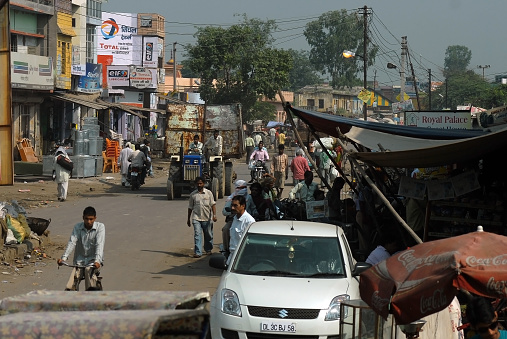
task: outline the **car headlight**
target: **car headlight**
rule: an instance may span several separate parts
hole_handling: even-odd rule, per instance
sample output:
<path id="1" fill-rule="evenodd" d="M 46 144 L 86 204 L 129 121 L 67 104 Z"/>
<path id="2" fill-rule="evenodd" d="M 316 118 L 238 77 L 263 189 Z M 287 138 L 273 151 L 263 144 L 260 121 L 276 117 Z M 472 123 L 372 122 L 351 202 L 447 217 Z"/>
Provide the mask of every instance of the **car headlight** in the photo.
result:
<path id="1" fill-rule="evenodd" d="M 350 300 L 350 296 L 346 294 L 342 294 L 344 295 L 340 295 L 333 298 L 330 304 L 327 312 L 325 316 L 325 321 L 330 321 L 339 320 L 340 318 L 340 306 L 342 301 L 345 301 Z M 346 319 L 347 315 L 345 312 L 344 316 Z"/>
<path id="2" fill-rule="evenodd" d="M 221 294 L 221 310 L 223 313 L 235 316 L 241 317 L 242 315 L 238 296 L 237 295 L 234 291 L 227 289 L 222 289 Z"/>

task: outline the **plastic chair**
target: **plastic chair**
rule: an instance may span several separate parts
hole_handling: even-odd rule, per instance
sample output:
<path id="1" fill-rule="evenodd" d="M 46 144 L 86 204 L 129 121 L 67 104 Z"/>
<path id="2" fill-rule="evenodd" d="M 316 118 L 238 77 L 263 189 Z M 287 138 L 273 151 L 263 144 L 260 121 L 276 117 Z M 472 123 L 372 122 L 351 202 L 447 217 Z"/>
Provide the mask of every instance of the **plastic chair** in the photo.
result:
<path id="1" fill-rule="evenodd" d="M 106 151 L 104 151 L 102 152 L 103 160 L 103 173 L 106 173 L 109 168 L 112 173 L 116 173 L 118 172 L 118 168 L 117 163 L 115 157 L 110 157 L 106 156 Z"/>

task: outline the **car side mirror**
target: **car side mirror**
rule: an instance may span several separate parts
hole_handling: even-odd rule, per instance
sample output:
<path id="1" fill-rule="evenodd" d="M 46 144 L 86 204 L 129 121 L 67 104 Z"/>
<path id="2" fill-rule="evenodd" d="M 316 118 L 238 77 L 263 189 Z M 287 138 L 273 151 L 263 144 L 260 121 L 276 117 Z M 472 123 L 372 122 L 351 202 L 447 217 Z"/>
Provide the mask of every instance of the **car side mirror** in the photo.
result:
<path id="1" fill-rule="evenodd" d="M 227 269 L 226 259 L 224 255 L 220 254 L 221 255 L 212 255 L 209 260 L 209 266 L 215 268 L 225 270 Z"/>
<path id="2" fill-rule="evenodd" d="M 372 265 L 368 263 L 364 262 L 357 262 L 352 272 L 352 276 L 358 276 L 363 272 L 371 267 L 372 267 Z"/>

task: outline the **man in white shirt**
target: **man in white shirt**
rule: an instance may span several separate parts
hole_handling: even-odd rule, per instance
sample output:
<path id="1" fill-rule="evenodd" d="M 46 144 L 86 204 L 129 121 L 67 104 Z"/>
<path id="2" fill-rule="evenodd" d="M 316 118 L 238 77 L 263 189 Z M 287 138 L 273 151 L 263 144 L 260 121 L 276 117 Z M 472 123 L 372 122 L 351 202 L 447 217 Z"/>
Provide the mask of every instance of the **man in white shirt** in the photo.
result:
<path id="1" fill-rule="evenodd" d="M 234 252 L 238 245 L 247 227 L 256 220 L 246 211 L 246 200 L 244 196 L 240 195 L 237 195 L 232 198 L 231 208 L 231 212 L 236 214 L 231 225 L 230 232 L 230 239 L 229 248 L 230 254 L 227 260 L 227 264 L 229 264 Z"/>
<path id="2" fill-rule="evenodd" d="M 274 148 L 276 135 L 276 129 L 272 127 L 269 131 L 270 139 L 271 142 L 270 147 L 272 149 Z"/>
<path id="3" fill-rule="evenodd" d="M 204 146 L 210 151 L 212 156 L 213 155 L 218 156 L 222 154 L 223 142 L 223 137 L 219 135 L 219 131 L 215 129 L 213 136 L 207 140 L 207 141 Z"/>

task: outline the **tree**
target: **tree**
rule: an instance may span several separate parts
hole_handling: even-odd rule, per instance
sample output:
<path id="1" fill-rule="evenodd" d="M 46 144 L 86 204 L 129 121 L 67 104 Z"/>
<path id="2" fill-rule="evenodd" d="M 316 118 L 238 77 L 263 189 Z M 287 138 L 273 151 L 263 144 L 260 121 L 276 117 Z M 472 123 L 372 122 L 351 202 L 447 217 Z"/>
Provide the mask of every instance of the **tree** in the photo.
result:
<path id="1" fill-rule="evenodd" d="M 459 105 L 472 104 L 473 106 L 486 107 L 490 105 L 483 99 L 488 98 L 488 94 L 491 90 L 491 86 L 487 82 L 483 80 L 481 76 L 472 71 L 468 71 L 463 73 L 458 73 L 446 79 L 447 85 L 445 83 L 432 93 L 432 97 L 435 98 L 432 103 L 432 108 L 435 109 L 446 109 L 444 108 L 455 109 Z"/>
<path id="2" fill-rule="evenodd" d="M 250 109 L 250 111 L 246 112 L 242 112 L 249 118 L 244 121 L 251 122 L 256 120 L 269 121 L 274 120 L 276 112 L 276 107 L 272 104 L 268 102 L 258 100 Z"/>
<path id="3" fill-rule="evenodd" d="M 198 28 L 196 33 L 197 43 L 186 47 L 190 67 L 193 72 L 200 74 L 201 82 L 199 89 L 201 98 L 210 104 L 242 103 L 245 121 L 251 119 L 248 115 L 260 95 L 273 100 L 278 90 L 288 86 L 289 72 L 292 67 L 292 59 L 289 52 L 272 48 L 273 40 L 270 33 L 277 27 L 272 20 L 263 21 L 256 19 L 249 19 L 243 14 L 243 23 L 231 26 L 227 28 L 209 26 Z"/>
<path id="4" fill-rule="evenodd" d="M 447 47 L 445 54 L 444 65 L 444 72 L 443 70 L 444 77 L 449 78 L 457 74 L 466 72 L 469 65 L 472 57 L 472 52 L 465 46 L 457 45 L 453 45 Z"/>
<path id="5" fill-rule="evenodd" d="M 331 11 L 323 14 L 315 21 L 308 23 L 304 31 L 304 34 L 310 47 L 310 60 L 318 72 L 330 75 L 332 88 L 338 88 L 344 86 L 350 87 L 363 83 L 357 77 L 358 73 L 363 70 L 363 65 L 364 61 L 360 58 L 346 59 L 341 55 L 344 50 L 357 51 L 357 55 L 362 55 L 364 32 L 363 21 L 359 20 L 355 13 L 348 14 L 346 10 L 342 9 L 341 11 Z M 367 62 L 367 66 L 373 66 L 377 51 L 377 47 L 371 45 L 368 47 Z"/>
<path id="6" fill-rule="evenodd" d="M 186 59 L 181 61 L 181 65 L 183 66 L 181 69 L 181 74 L 183 78 L 199 78 L 199 74 L 195 72 L 190 68 L 189 61 L 190 60 Z"/>
<path id="7" fill-rule="evenodd" d="M 295 91 L 304 87 L 307 85 L 313 85 L 318 84 L 322 82 L 316 71 L 314 67 L 311 63 L 308 56 L 309 52 L 304 50 L 298 51 L 291 49 L 287 50 L 291 54 L 293 61 L 293 65 L 294 65 L 289 74 L 289 86 L 285 89 L 291 91 Z"/>

